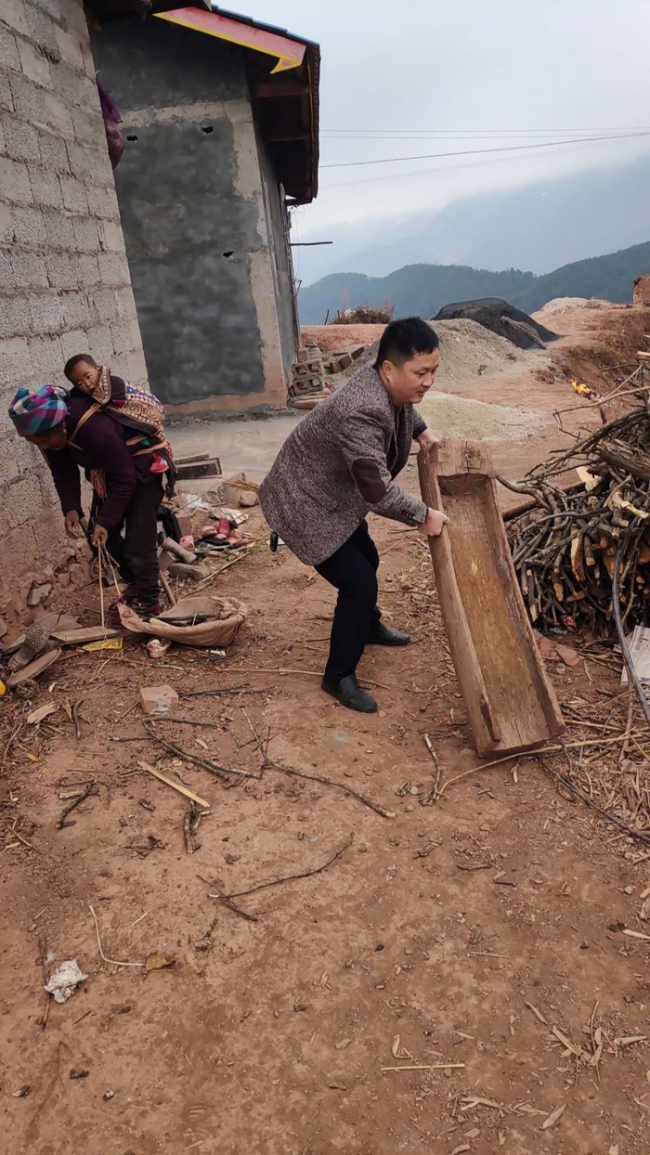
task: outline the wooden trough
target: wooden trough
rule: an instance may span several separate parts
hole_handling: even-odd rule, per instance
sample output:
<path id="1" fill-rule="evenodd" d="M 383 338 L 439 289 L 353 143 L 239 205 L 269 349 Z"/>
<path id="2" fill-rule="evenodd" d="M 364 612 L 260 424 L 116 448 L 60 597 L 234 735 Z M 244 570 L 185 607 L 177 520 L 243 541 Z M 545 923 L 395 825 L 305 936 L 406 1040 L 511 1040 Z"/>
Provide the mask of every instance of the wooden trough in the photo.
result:
<path id="1" fill-rule="evenodd" d="M 440 536 L 429 540 L 439 599 L 447 631 L 451 654 L 479 756 L 514 753 L 539 746 L 562 732 L 565 724 L 537 647 L 521 595 L 496 498 L 496 484 L 491 456 L 484 443 L 450 440 L 421 451 L 418 458 L 422 495 L 429 507 L 444 511 L 451 520 Z"/>

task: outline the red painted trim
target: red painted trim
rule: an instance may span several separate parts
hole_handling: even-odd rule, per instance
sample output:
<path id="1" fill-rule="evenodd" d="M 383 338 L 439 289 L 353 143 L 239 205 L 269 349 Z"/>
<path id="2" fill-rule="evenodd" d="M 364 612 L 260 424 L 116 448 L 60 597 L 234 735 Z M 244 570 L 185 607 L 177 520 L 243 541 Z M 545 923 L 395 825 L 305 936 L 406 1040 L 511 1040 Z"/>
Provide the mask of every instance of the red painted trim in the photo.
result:
<path id="1" fill-rule="evenodd" d="M 305 44 L 269 31 L 241 23 L 234 19 L 193 7 L 188 7 L 166 12 L 156 13 L 157 17 L 239 45 L 277 58 L 278 62 L 273 72 L 288 70 L 299 66 L 303 61 L 306 49 Z"/>

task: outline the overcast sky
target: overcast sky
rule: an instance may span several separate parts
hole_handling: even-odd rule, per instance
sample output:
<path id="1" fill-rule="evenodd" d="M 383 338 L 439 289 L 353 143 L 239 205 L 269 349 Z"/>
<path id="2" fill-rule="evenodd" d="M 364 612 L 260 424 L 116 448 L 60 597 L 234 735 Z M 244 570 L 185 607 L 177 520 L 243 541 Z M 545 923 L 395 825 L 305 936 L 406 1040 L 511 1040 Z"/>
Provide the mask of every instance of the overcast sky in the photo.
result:
<path id="1" fill-rule="evenodd" d="M 550 0 L 536 5 L 515 0 L 453 0 L 445 5 L 427 0 L 305 0 L 246 0 L 246 13 L 321 43 L 321 191 L 315 204 L 299 210 L 297 225 L 301 239 L 327 239 L 328 225 L 440 207 L 456 197 L 497 187 L 521 185 L 539 177 L 623 163 L 650 150 L 650 95 L 648 81 L 648 47 L 650 43 L 650 5 L 647 0 Z M 536 143 L 568 137 L 647 129 L 648 138 L 576 144 L 509 154 L 479 155 L 341 168 L 324 167 L 345 162 Z"/>

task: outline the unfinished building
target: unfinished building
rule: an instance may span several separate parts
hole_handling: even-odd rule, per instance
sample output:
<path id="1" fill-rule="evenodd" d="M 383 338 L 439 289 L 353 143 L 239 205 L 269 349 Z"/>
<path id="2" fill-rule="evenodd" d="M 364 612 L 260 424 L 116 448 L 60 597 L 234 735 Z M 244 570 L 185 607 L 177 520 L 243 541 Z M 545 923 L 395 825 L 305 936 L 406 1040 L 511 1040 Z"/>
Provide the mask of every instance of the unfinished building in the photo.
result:
<path id="1" fill-rule="evenodd" d="M 104 23 L 92 40 L 99 78 L 120 108 L 126 147 L 115 176 L 128 257 L 152 388 L 173 413 L 283 408 L 299 336 L 287 206 L 311 202 L 317 191 L 319 49 L 312 43 L 231 13 L 190 8 L 160 13 L 147 19 Z"/>

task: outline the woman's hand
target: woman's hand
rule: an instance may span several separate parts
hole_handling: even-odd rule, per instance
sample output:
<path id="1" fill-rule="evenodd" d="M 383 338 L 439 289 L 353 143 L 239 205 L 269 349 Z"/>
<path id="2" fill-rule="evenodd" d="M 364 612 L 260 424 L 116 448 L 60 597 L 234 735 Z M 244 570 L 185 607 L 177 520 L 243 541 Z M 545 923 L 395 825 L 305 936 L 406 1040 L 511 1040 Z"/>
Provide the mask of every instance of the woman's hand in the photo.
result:
<path id="1" fill-rule="evenodd" d="M 425 522 L 417 527 L 419 532 L 428 537 L 436 537 L 440 535 L 444 526 L 449 522 L 449 518 L 442 512 L 429 508 Z"/>
<path id="2" fill-rule="evenodd" d="M 103 526 L 96 524 L 93 530 L 91 541 L 93 546 L 106 546 L 108 539 L 108 530 Z"/>
<path id="3" fill-rule="evenodd" d="M 80 535 L 81 530 L 79 513 L 75 510 L 70 510 L 65 517 L 65 532 L 68 537 L 72 539 L 77 539 Z"/>
<path id="4" fill-rule="evenodd" d="M 421 448 L 425 448 L 440 444 L 440 439 L 434 436 L 428 428 L 416 439 L 421 447 Z"/>

